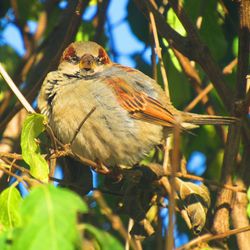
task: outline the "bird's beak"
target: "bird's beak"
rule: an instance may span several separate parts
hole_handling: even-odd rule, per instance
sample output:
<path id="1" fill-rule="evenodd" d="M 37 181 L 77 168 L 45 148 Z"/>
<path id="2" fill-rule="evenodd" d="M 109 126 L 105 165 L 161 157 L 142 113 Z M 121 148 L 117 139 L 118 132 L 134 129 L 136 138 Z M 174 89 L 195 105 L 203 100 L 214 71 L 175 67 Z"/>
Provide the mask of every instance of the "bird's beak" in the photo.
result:
<path id="1" fill-rule="evenodd" d="M 96 67 L 96 63 L 94 57 L 83 57 L 80 59 L 79 66 L 79 67 L 82 71 L 83 69 L 87 71 L 92 70 Z"/>

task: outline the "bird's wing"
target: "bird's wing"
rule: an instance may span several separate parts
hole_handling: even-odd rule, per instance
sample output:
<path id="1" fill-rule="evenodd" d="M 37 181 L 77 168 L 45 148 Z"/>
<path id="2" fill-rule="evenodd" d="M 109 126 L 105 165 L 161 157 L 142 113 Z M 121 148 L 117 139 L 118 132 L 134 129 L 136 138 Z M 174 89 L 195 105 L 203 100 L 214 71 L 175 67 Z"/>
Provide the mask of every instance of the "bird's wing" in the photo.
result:
<path id="1" fill-rule="evenodd" d="M 110 76 L 105 79 L 109 86 L 111 86 L 115 93 L 118 101 L 123 108 L 128 111 L 131 116 L 136 119 L 144 120 L 148 122 L 168 127 L 173 127 L 177 122 L 172 112 L 162 105 L 162 103 L 146 94 L 145 92 L 136 90 L 131 86 L 122 79 L 123 78 Z"/>

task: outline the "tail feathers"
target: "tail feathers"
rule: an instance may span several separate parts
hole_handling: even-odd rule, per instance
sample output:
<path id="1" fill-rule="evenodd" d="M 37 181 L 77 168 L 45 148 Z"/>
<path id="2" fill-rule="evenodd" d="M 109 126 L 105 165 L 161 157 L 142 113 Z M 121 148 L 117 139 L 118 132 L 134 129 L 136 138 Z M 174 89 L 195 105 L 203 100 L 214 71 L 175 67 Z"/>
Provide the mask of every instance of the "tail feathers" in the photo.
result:
<path id="1" fill-rule="evenodd" d="M 239 121 L 237 118 L 233 117 L 229 117 L 225 116 L 226 117 L 220 116 L 206 115 L 202 115 L 190 113 L 186 113 L 185 118 L 185 122 L 190 123 L 196 125 L 229 125 L 237 123 Z"/>

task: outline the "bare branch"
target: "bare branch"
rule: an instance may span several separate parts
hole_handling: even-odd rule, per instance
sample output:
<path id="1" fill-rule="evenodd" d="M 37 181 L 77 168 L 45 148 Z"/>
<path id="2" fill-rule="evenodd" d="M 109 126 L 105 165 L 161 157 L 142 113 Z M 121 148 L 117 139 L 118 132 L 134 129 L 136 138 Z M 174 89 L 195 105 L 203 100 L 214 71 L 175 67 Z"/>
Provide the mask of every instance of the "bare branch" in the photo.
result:
<path id="1" fill-rule="evenodd" d="M 23 106 L 27 111 L 31 113 L 35 113 L 35 111 L 23 95 L 12 80 L 8 74 L 5 70 L 1 63 L 0 64 L 0 74 L 1 74 L 3 78 L 11 89 Z"/>
<path id="2" fill-rule="evenodd" d="M 227 232 L 215 235 L 213 234 L 206 234 L 202 236 L 198 237 L 181 247 L 176 249 L 177 250 L 187 250 L 192 248 L 190 247 L 197 245 L 202 242 L 206 242 L 214 240 L 222 239 L 227 237 L 233 235 L 248 231 L 250 230 L 250 226 L 246 226 L 248 227 L 238 228 L 240 229 L 228 230 Z"/>
<path id="3" fill-rule="evenodd" d="M 161 49 L 158 36 L 157 30 L 155 22 L 154 16 L 150 10 L 149 14 L 150 20 L 152 27 L 153 34 L 156 48 L 155 48 L 157 56 L 158 56 L 160 63 L 160 67 L 163 80 L 165 92 L 166 92 L 167 97 L 169 97 L 169 89 L 167 76 L 166 71 L 162 57 Z"/>

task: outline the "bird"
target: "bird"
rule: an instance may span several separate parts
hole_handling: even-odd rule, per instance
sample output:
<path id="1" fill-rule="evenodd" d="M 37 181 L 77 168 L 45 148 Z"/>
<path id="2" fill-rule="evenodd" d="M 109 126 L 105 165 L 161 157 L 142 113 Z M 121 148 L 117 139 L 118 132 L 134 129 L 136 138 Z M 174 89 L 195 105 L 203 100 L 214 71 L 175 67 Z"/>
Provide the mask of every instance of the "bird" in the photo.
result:
<path id="1" fill-rule="evenodd" d="M 178 125 L 182 131 L 188 130 L 204 124 L 219 125 L 229 125 L 235 123 L 235 118 L 231 117 L 216 116 L 195 114 L 181 111 L 175 108 L 159 84 L 153 79 L 136 69 L 112 62 L 104 48 L 95 42 L 89 41 L 78 41 L 70 44 L 63 52 L 57 70 L 48 73 L 42 85 L 38 98 L 38 107 L 41 113 L 48 117 L 48 122 L 58 140 L 65 144 L 71 143 L 72 152 L 91 160 L 103 164 L 109 168 L 120 166 L 132 167 L 143 159 L 155 146 L 160 145 L 173 132 L 173 128 Z M 82 127 L 81 122 L 88 116 Z"/>

